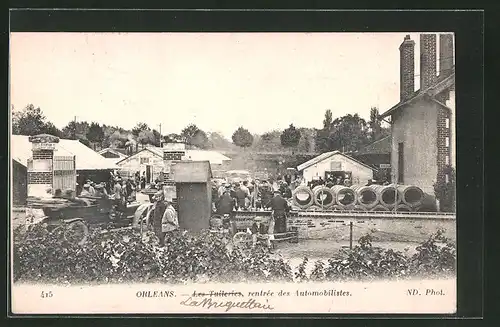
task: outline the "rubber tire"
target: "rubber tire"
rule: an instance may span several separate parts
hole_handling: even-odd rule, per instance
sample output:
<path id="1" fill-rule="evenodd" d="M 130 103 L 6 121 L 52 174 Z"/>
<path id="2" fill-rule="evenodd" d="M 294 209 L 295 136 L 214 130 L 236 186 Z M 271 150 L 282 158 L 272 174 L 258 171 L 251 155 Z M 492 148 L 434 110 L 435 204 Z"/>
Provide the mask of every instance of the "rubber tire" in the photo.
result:
<path id="1" fill-rule="evenodd" d="M 82 228 L 84 236 L 83 237 L 77 244 L 79 245 L 83 245 L 87 240 L 89 233 L 88 227 L 87 226 L 84 222 L 80 221 L 75 221 L 68 223 L 66 227 L 65 234 L 67 230 L 77 225 L 79 225 L 81 229 Z"/>

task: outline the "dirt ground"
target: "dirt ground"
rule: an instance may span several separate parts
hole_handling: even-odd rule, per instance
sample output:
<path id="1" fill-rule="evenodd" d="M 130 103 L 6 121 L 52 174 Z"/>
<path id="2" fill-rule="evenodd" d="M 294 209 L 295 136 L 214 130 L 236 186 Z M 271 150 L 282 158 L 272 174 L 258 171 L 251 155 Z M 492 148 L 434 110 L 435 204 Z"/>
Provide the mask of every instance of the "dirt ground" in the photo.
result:
<path id="1" fill-rule="evenodd" d="M 309 259 L 306 270 L 309 274 L 314 266 L 314 262 L 318 260 L 325 262 L 343 247 L 348 248 L 349 246 L 349 242 L 339 242 L 331 240 L 299 240 L 299 243 L 295 244 L 289 243 L 279 243 L 274 251 L 275 255 L 283 257 L 290 265 L 294 269 L 302 263 L 304 256 Z M 391 249 L 402 252 L 409 256 L 414 254 L 419 243 L 405 242 L 373 242 L 372 245 L 376 247 Z M 358 243 L 353 241 L 353 247 Z"/>

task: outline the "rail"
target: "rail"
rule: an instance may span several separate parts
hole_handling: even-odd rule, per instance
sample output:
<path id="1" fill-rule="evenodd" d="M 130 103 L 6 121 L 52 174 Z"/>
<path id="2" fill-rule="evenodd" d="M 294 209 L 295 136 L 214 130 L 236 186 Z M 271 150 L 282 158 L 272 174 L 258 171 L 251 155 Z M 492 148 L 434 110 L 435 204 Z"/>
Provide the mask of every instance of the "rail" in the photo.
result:
<path id="1" fill-rule="evenodd" d="M 413 219 L 456 219 L 456 213 L 426 212 L 417 212 L 371 211 L 364 212 L 347 210 L 326 211 L 321 211 L 291 210 L 289 217 L 297 217 L 336 218 L 334 217 L 343 218 L 370 218 Z M 236 211 L 236 220 L 242 220 L 256 216 L 271 216 L 272 212 L 267 210 L 265 211 Z"/>
<path id="2" fill-rule="evenodd" d="M 299 217 L 332 217 L 355 218 L 390 218 L 413 219 L 456 219 L 456 214 L 452 213 L 422 212 L 384 212 L 374 211 L 370 212 L 348 211 L 332 211 L 328 212 L 322 211 L 323 212 L 317 211 L 297 211 L 295 215 L 293 213 L 292 216 Z"/>

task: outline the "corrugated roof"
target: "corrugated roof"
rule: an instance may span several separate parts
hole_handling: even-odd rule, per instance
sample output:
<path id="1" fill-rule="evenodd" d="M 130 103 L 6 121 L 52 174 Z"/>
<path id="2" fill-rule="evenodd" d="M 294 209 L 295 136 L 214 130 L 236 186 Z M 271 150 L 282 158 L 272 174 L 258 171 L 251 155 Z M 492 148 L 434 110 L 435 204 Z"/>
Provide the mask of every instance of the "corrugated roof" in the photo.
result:
<path id="1" fill-rule="evenodd" d="M 55 156 L 76 156 L 76 170 L 94 170 L 115 169 L 119 168 L 114 163 L 101 156 L 101 155 L 81 143 L 77 140 L 60 139 L 59 143 L 56 144 L 56 149 Z M 32 145 L 29 141 L 29 136 L 19 135 L 11 135 L 11 154 L 12 158 L 26 167 L 28 159 L 32 157 Z"/>
<path id="2" fill-rule="evenodd" d="M 367 165 L 343 153 L 339 151 L 332 151 L 330 152 L 326 152 L 302 164 L 297 167 L 297 171 L 301 171 L 328 158 L 334 155 L 339 154 L 350 160 L 359 164 L 372 170 L 374 170 L 374 168 Z"/>
<path id="3" fill-rule="evenodd" d="M 182 150 L 186 152 L 185 159 L 183 160 L 200 161 L 209 161 L 211 165 L 223 164 L 224 161 L 230 161 L 230 158 L 216 151 L 208 150 Z M 148 150 L 157 155 L 163 158 L 163 148 L 157 147 L 146 147 L 146 148 L 127 158 L 119 160 L 120 162 L 132 157 L 138 154 L 143 151 Z"/>

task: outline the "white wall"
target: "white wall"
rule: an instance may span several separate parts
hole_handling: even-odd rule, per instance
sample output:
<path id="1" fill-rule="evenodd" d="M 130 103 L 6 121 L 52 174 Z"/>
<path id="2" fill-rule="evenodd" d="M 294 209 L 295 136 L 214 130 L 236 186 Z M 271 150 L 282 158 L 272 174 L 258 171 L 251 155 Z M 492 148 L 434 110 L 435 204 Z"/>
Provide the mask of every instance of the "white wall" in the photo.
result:
<path id="1" fill-rule="evenodd" d="M 392 126 L 392 149 L 391 153 L 392 181 L 395 182 L 398 172 L 398 142 L 404 142 L 404 184 L 417 186 L 423 189 L 426 193 L 433 194 L 433 184 L 437 177 L 437 117 L 439 109 L 436 104 L 425 100 L 421 100 L 404 108 L 400 111 Z"/>
<path id="2" fill-rule="evenodd" d="M 334 155 L 322 161 L 303 170 L 303 175 L 307 182 L 312 180 L 314 176 L 321 176 L 323 179 L 326 171 L 331 171 L 331 162 L 340 162 L 342 171 L 352 171 L 352 181 L 353 185 L 365 185 L 369 179 L 373 179 L 373 170 L 350 159 L 340 154 L 334 154 Z"/>
<path id="3" fill-rule="evenodd" d="M 153 180 L 163 171 L 164 165 L 163 158 L 151 152 L 146 150 L 147 151 L 142 151 L 136 154 L 117 164 L 120 170 L 124 170 L 128 171 L 133 174 L 138 170 L 141 174 L 146 171 L 146 166 L 151 164 L 152 168 L 152 172 Z M 141 158 L 149 158 L 149 163 L 145 164 L 141 164 Z"/>

